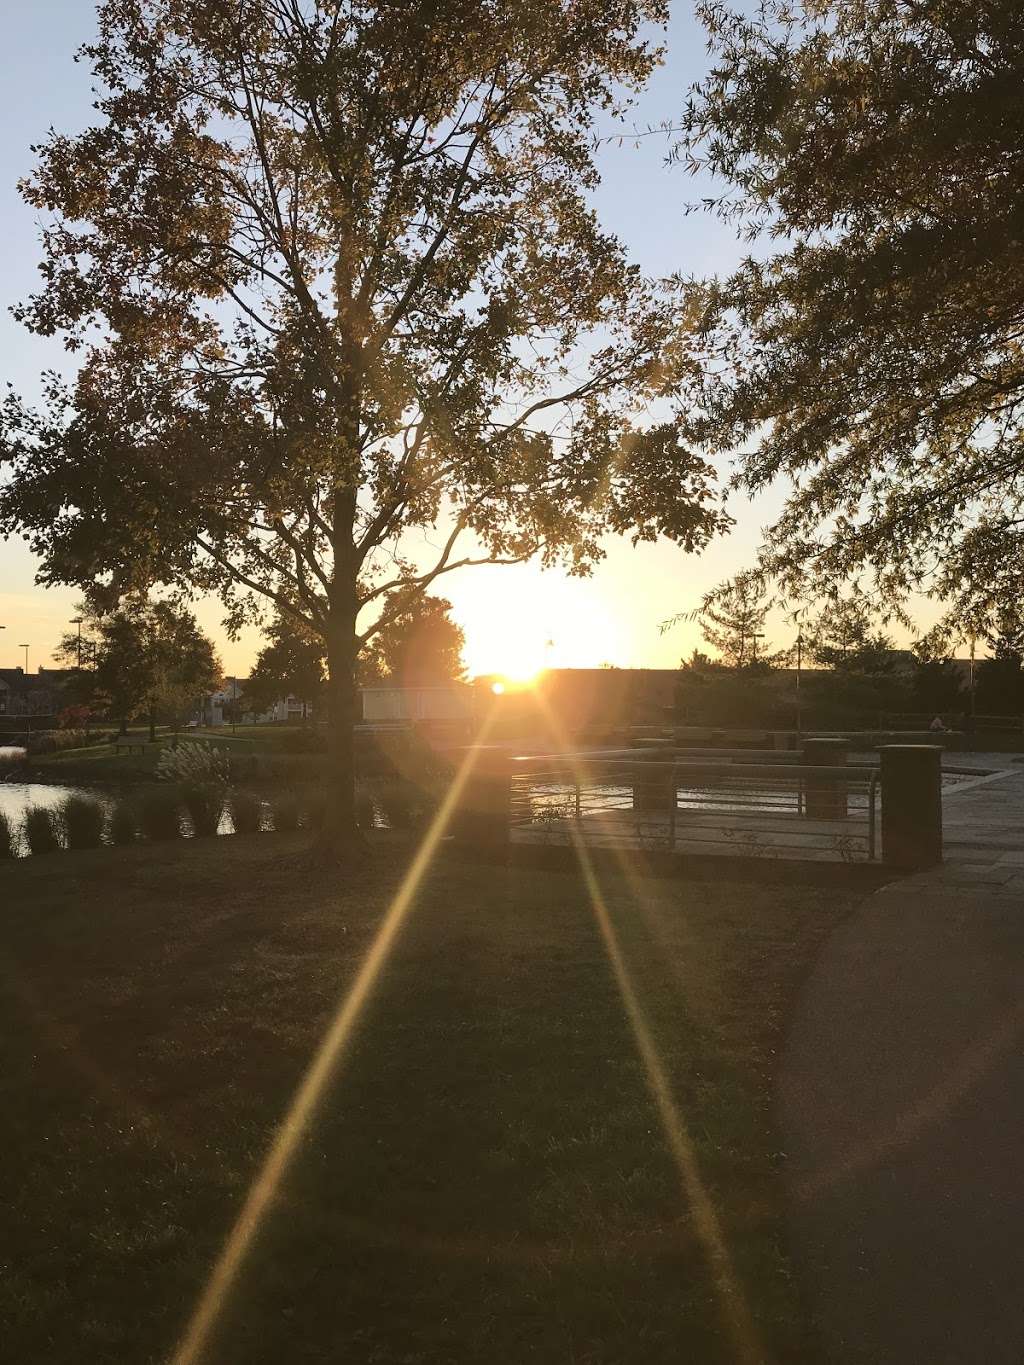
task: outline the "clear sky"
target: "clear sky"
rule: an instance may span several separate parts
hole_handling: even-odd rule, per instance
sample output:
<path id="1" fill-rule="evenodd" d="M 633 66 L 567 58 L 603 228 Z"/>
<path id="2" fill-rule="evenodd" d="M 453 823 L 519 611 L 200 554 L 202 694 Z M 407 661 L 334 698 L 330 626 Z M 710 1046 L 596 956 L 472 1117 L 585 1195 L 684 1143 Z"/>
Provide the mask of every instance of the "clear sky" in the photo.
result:
<path id="1" fill-rule="evenodd" d="M 444 588 L 467 635 L 466 662 L 471 672 L 527 670 L 530 666 L 672 666 L 700 640 L 697 628 L 688 624 L 663 637 L 658 623 L 697 604 L 702 591 L 743 566 L 751 557 L 759 532 L 782 500 L 772 496 L 751 507 L 731 507 L 738 526 L 699 557 L 687 556 L 668 543 L 633 547 L 627 542 L 609 542 L 608 556 L 587 581 L 532 567 L 471 569 L 446 578 Z M 46 0 L 46 4 L 9 4 L 5 18 L 6 76 L 0 87 L 0 211 L 4 228 L 0 275 L 0 377 L 28 395 L 36 392 L 40 370 L 70 366 L 59 341 L 32 337 L 6 311 L 36 287 L 39 252 L 36 216 L 20 199 L 15 182 L 33 167 L 31 147 L 51 125 L 70 132 L 91 121 L 91 84 L 88 66 L 73 63 L 73 51 L 92 33 L 94 10 L 88 0 Z M 740 247 L 727 227 L 700 215 L 684 216 L 683 207 L 696 188 L 681 169 L 665 167 L 666 140 L 655 136 L 633 145 L 603 147 L 600 158 L 603 181 L 596 203 L 604 223 L 627 243 L 634 259 L 650 274 L 705 274 L 727 269 L 740 257 Z M 29 668 L 50 664 L 56 642 L 75 610 L 75 591 L 35 586 L 36 561 L 23 543 L 0 545 L 0 667 L 25 662 L 20 643 L 29 643 Z M 638 127 L 677 117 L 689 84 L 700 76 L 707 63 L 703 32 L 693 19 L 689 0 L 678 0 L 669 33 L 667 58 L 634 112 Z M 227 673 L 246 673 L 260 642 L 254 631 L 232 643 L 223 635 L 217 603 L 205 602 L 198 608 L 202 622 L 216 638 Z M 780 629 L 775 645 L 787 643 Z"/>

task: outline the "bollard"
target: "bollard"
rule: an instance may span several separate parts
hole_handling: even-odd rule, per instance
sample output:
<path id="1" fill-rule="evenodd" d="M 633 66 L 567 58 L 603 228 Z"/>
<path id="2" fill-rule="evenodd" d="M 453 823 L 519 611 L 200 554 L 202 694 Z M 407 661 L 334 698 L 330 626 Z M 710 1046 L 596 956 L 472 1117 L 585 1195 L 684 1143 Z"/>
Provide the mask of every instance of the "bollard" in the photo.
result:
<path id="1" fill-rule="evenodd" d="M 457 843 L 468 849 L 478 850 L 486 857 L 502 857 L 507 855 L 510 838 L 511 808 L 511 763 L 508 753 L 502 750 L 481 750 L 463 789 L 451 822 L 451 832 Z"/>
<path id="2" fill-rule="evenodd" d="M 815 777 L 809 771 L 804 780 L 805 802 L 805 815 L 811 819 L 845 819 L 848 813 L 847 798 L 847 785 L 843 777 Z M 816 766 L 833 767 L 846 765 L 848 741 L 842 738 L 816 738 L 803 741 L 802 766 L 811 769 Z"/>
<path id="3" fill-rule="evenodd" d="M 942 861 L 941 745 L 886 745 L 880 747 L 882 807 L 881 817 L 882 859 L 887 866 L 907 871 L 929 867 Z"/>
<path id="4" fill-rule="evenodd" d="M 662 754 L 653 754 L 650 764 L 638 763 L 633 770 L 633 809 L 639 811 L 668 813 L 674 810 L 676 803 L 676 791 L 675 770 Z"/>

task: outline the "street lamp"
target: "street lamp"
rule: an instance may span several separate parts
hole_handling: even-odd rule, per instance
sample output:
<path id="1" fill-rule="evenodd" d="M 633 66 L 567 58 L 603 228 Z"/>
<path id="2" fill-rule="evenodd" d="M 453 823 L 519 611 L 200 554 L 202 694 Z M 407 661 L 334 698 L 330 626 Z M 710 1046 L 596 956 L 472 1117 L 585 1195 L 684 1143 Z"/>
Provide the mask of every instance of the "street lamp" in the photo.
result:
<path id="1" fill-rule="evenodd" d="M 80 617 L 71 619 L 70 623 L 77 626 L 77 669 L 81 671 L 82 649 L 82 638 L 81 627 L 83 622 L 83 618 Z"/>
<path id="2" fill-rule="evenodd" d="M 18 648 L 25 650 L 25 663 L 24 670 L 27 677 L 28 674 L 28 656 L 29 644 L 19 644 Z"/>

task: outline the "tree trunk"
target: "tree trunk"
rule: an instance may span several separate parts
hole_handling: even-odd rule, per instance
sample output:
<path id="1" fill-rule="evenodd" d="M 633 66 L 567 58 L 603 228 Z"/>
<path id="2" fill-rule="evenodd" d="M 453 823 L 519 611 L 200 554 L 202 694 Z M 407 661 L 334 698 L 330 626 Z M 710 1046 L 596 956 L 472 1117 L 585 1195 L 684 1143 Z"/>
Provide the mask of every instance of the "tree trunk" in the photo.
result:
<path id="1" fill-rule="evenodd" d="M 154 709 L 150 708 L 149 713 L 149 739 L 152 744 L 156 739 L 156 728 L 155 713 Z"/>
<path id="2" fill-rule="evenodd" d="M 356 662 L 355 622 L 353 612 L 340 612 L 329 628 L 327 644 L 328 678 L 326 685 L 327 707 L 328 766 L 324 818 L 317 842 L 317 850 L 327 861 L 343 863 L 362 860 L 367 850 L 367 844 L 356 823 L 355 804 L 355 764 L 353 731 L 356 718 L 355 666 Z"/>
<path id="3" fill-rule="evenodd" d="M 119 717 L 119 727 L 118 732 L 119 736 L 125 736 L 127 733 L 127 715 L 123 715 Z"/>

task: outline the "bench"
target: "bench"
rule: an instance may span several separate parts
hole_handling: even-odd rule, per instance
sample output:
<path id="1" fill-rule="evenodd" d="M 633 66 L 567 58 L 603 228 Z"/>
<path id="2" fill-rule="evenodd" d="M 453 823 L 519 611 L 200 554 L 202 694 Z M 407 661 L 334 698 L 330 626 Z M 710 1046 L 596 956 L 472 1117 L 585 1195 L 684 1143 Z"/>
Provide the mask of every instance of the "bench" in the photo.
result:
<path id="1" fill-rule="evenodd" d="M 156 744 L 151 745 L 149 741 L 122 737 L 115 740 L 114 745 L 115 754 L 126 752 L 130 754 L 136 751 L 144 755 L 149 748 L 158 748 Z"/>

